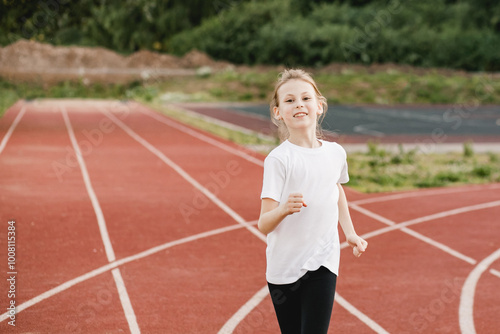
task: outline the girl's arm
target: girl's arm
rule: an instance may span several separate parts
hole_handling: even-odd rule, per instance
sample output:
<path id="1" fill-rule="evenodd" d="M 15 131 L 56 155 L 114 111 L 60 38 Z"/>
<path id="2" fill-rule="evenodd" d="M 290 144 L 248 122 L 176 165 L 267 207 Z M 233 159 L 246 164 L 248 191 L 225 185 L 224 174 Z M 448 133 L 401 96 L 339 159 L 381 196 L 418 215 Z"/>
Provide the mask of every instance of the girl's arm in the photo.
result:
<path id="1" fill-rule="evenodd" d="M 339 184 L 337 184 L 339 189 L 339 200 L 338 204 L 339 210 L 339 221 L 348 243 L 353 249 L 354 254 L 359 257 L 366 249 L 368 243 L 363 239 L 356 234 L 350 215 L 347 201 L 343 187 Z"/>
<path id="2" fill-rule="evenodd" d="M 300 212 L 302 206 L 306 207 L 308 206 L 304 203 L 302 194 L 298 193 L 294 193 L 289 195 L 288 201 L 281 204 L 273 199 L 267 198 L 263 198 L 261 205 L 261 211 L 258 223 L 258 229 L 266 235 L 273 231 L 282 221 L 285 217 L 296 212 Z"/>

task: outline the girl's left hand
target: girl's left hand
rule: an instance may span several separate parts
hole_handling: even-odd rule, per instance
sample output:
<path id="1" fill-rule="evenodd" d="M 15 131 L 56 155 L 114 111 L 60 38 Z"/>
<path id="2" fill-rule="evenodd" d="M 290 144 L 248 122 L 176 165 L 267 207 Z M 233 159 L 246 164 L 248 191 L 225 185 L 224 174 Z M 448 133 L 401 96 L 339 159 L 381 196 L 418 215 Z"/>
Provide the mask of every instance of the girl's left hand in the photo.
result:
<path id="1" fill-rule="evenodd" d="M 354 234 L 347 237 L 347 241 L 350 246 L 353 247 L 353 254 L 357 257 L 359 257 L 365 252 L 368 245 L 367 241 L 358 236 L 359 235 Z"/>

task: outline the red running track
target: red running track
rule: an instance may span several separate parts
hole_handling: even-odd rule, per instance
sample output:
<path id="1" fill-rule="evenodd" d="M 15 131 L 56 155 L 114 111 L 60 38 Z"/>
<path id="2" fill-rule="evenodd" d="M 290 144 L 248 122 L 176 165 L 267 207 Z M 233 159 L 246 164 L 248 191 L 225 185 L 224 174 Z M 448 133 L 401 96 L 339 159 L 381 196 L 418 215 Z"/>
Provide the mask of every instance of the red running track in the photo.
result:
<path id="1" fill-rule="evenodd" d="M 10 285 L 6 246 L 0 287 L 1 333 L 278 333 L 278 328 L 265 286 L 265 239 L 254 227 L 259 211 L 263 156 L 177 122 L 135 102 L 60 100 L 41 100 L 32 102 L 18 101 L 0 120 L 0 236 L 2 246 L 7 244 L 9 221 L 15 219 L 15 285 Z M 500 184 L 369 195 L 346 189 L 357 231 L 369 240 L 369 251 L 357 260 L 347 248 L 343 250 L 337 294 L 331 324 L 331 332 L 380 333 L 494 333 L 499 326 L 500 274 Z M 6 312 L 10 301 L 15 301 L 16 312 Z M 15 289 L 15 296 L 9 296 L 9 289 Z"/>

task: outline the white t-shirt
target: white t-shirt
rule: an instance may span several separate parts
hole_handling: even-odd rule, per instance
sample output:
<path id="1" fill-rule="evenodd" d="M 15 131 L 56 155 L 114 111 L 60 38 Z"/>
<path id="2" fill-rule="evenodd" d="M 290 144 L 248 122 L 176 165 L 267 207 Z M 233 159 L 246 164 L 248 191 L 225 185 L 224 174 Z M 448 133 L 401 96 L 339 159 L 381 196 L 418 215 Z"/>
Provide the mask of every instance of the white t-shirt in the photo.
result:
<path id="1" fill-rule="evenodd" d="M 287 140 L 273 150 L 265 159 L 264 166 L 263 188 L 260 199 L 269 198 L 279 202 L 287 201 L 290 194 L 298 192 L 303 194 L 303 199 L 307 206 L 302 208 L 300 212 L 289 215 L 278 225 L 276 229 L 267 235 L 267 248 L 266 252 L 267 262 L 266 280 L 273 284 L 287 284 L 295 282 L 308 271 L 312 271 L 324 266 L 337 275 L 340 258 L 340 247 L 338 231 L 338 206 L 339 192 L 337 183 L 346 183 L 349 179 L 345 151 L 339 144 L 320 140 L 322 146 L 315 148 L 306 148 L 292 144 Z"/>

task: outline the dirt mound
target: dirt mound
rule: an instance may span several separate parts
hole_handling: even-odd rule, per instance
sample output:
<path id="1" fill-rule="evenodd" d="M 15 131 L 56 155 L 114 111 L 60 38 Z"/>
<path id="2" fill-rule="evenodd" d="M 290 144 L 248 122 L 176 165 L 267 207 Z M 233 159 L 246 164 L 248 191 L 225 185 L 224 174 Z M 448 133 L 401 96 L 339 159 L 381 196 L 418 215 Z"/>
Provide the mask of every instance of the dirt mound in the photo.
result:
<path id="1" fill-rule="evenodd" d="M 171 55 L 158 53 L 145 50 L 139 51 L 126 57 L 101 47 L 72 47 L 54 46 L 33 41 L 21 40 L 0 49 L 0 76 L 13 81 L 35 81 L 45 83 L 50 83 L 67 80 L 84 80 L 84 82 L 125 82 L 135 80 L 144 80 L 153 76 L 144 72 L 153 70 L 155 78 L 194 74 L 194 69 L 207 66 L 216 70 L 228 68 L 231 64 L 224 62 L 218 62 L 213 60 L 205 54 L 195 50 L 181 58 Z"/>
<path id="2" fill-rule="evenodd" d="M 188 53 L 181 59 L 181 63 L 183 67 L 190 68 L 195 68 L 207 66 L 215 68 L 221 68 L 233 66 L 230 63 L 226 62 L 215 61 L 211 59 L 208 55 L 197 50 L 193 50 Z"/>
<path id="3" fill-rule="evenodd" d="M 125 66 L 124 57 L 123 57 L 111 51 L 98 47 L 94 48 L 72 47 L 55 47 L 51 45 L 39 43 L 32 41 L 21 40 L 0 50 L 0 63 L 2 67 L 7 66 L 12 70 L 17 69 L 63 68 L 98 68 L 107 67 L 120 68 Z"/>
<path id="4" fill-rule="evenodd" d="M 180 62 L 179 58 L 174 56 L 162 54 L 157 53 L 145 50 L 143 50 L 135 53 L 126 58 L 126 64 L 128 68 L 180 68 Z"/>

